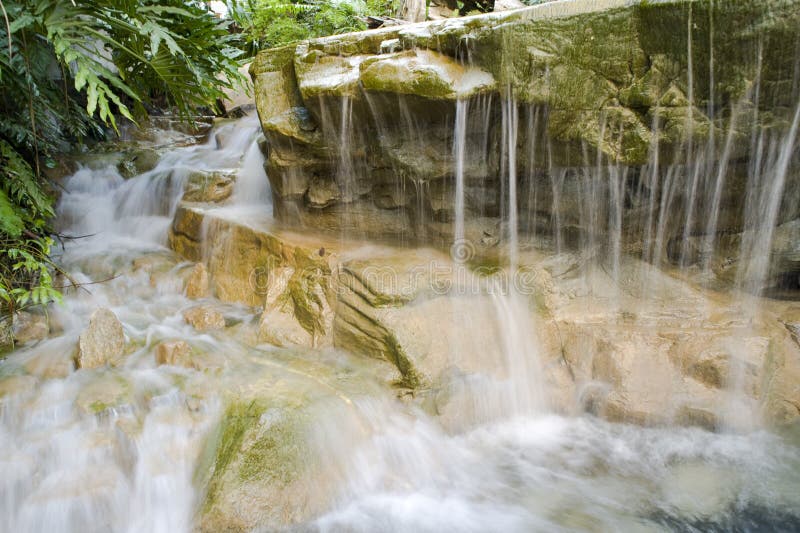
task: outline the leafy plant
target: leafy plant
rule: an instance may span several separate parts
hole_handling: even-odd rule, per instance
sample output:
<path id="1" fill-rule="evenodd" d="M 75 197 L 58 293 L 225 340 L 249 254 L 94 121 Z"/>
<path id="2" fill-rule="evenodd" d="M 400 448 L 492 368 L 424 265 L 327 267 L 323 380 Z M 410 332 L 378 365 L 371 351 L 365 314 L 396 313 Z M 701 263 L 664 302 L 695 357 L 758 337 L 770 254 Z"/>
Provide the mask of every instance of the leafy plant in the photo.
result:
<path id="1" fill-rule="evenodd" d="M 278 46 L 309 38 L 362 30 L 366 28 L 364 19 L 367 15 L 380 16 L 393 16 L 399 8 L 399 0 L 369 0 L 365 2 L 353 0 L 228 0 L 229 13 L 246 36 L 249 42 L 248 52 L 254 53 L 260 49 Z"/>
<path id="2" fill-rule="evenodd" d="M 131 120 L 144 116 L 151 108 L 172 108 L 187 121 L 198 107 L 215 108 L 225 89 L 242 82 L 237 58 L 242 52 L 235 46 L 239 37 L 229 32 L 228 22 L 217 19 L 200 0 L 0 0 L 3 31 L 0 48 L 0 314 L 22 306 L 59 299 L 53 281 L 54 264 L 48 259 L 53 242 L 49 223 L 53 215 L 52 185 L 45 176 L 45 169 L 54 166 L 57 158 L 77 143 L 102 138 L 118 127 L 119 117 Z"/>

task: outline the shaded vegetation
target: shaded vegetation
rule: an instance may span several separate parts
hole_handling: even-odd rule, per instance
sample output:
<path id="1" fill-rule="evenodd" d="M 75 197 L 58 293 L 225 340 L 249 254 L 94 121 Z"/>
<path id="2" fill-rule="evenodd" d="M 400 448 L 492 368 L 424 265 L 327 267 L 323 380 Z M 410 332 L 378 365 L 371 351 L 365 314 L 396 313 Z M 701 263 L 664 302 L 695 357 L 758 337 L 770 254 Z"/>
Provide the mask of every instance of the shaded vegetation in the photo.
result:
<path id="1" fill-rule="evenodd" d="M 248 52 L 254 53 L 260 50 L 310 38 L 363 30 L 367 27 L 364 18 L 368 16 L 390 17 L 396 14 L 400 6 L 400 0 L 353 0 L 230 0 L 228 4 L 229 12 L 248 39 Z"/>
<path id="2" fill-rule="evenodd" d="M 58 156 L 88 139 L 101 139 L 116 130 L 119 119 L 135 120 L 155 108 L 171 108 L 186 120 L 199 107 L 214 107 L 224 90 L 240 80 L 237 57 L 242 52 L 234 46 L 237 38 L 228 31 L 228 23 L 215 18 L 201 2 L 174 0 L 0 0 L 3 31 L 0 48 L 0 315 L 28 305 L 45 303 L 60 298 L 53 281 L 55 266 L 49 259 L 52 242 L 50 221 L 53 216 L 54 188 L 45 176 L 47 167 L 53 167 Z"/>

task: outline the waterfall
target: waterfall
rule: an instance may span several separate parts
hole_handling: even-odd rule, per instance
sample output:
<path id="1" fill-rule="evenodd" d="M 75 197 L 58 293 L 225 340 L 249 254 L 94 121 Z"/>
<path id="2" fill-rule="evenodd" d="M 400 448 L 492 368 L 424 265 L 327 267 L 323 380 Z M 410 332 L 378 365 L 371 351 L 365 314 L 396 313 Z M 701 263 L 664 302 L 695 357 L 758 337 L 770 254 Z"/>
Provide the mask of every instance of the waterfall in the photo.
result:
<path id="1" fill-rule="evenodd" d="M 517 133 L 519 126 L 518 107 L 514 98 L 503 100 L 504 163 L 508 203 L 507 240 L 508 276 L 490 283 L 486 288 L 491 299 L 492 313 L 499 334 L 498 339 L 504 367 L 504 376 L 484 387 L 479 387 L 471 391 L 477 406 L 474 416 L 478 422 L 513 416 L 523 416 L 541 413 L 546 406 L 541 375 L 535 324 L 531 323 L 527 300 L 518 291 L 516 274 L 519 266 L 517 175 Z M 472 277 L 463 263 L 474 251 L 474 244 L 465 240 L 464 217 L 465 194 L 464 175 L 469 108 L 466 99 L 456 102 L 456 113 L 453 134 L 453 153 L 455 185 L 454 212 L 454 238 L 451 251 L 459 279 L 466 280 Z M 452 351 L 469 350 L 473 348 L 457 341 Z M 481 287 L 485 284 L 472 282 L 472 287 Z M 465 305 L 457 300 L 453 305 Z M 461 324 L 453 324 L 457 329 Z"/>
<path id="2" fill-rule="evenodd" d="M 503 121 L 505 128 L 505 132 L 507 161 L 506 166 L 507 170 L 508 204 L 508 246 L 509 268 L 512 273 L 516 272 L 518 265 L 519 242 L 518 237 L 519 226 L 518 219 L 517 178 L 517 135 L 519 127 L 518 105 L 510 90 L 508 90 L 508 96 L 504 99 L 503 114 Z"/>
<path id="3" fill-rule="evenodd" d="M 739 104 L 732 111 L 729 127 L 723 151 L 720 159 L 717 165 L 717 172 L 715 177 L 708 221 L 705 232 L 706 237 L 704 246 L 702 251 L 703 259 L 703 269 L 707 270 L 710 262 L 714 254 L 714 242 L 716 237 L 718 220 L 720 213 L 720 208 L 721 198 L 730 160 L 739 109 Z"/>
<path id="4" fill-rule="evenodd" d="M 244 121 L 247 125 L 246 129 L 253 129 L 245 135 L 249 140 L 249 144 L 245 150 L 235 184 L 232 199 L 234 204 L 245 205 L 269 206 L 271 199 L 268 179 L 264 169 L 264 156 L 259 145 L 260 124 L 255 116 Z M 239 146 L 228 146 L 229 150 L 237 150 Z"/>
<path id="5" fill-rule="evenodd" d="M 0 461 L 0 531 L 148 531 L 165 533 L 192 530 L 200 495 L 195 488 L 195 472 L 206 438 L 220 418 L 220 407 L 210 382 L 184 369 L 154 366 L 153 349 L 161 340 L 177 338 L 234 357 L 239 347 L 224 344 L 193 330 L 182 320 L 181 311 L 195 304 L 184 296 L 180 273 L 186 268 L 165 247 L 167 232 L 186 186 L 196 177 L 228 172 L 240 180 L 229 203 L 250 202 L 267 187 L 256 142 L 259 131 L 257 120 L 250 117 L 216 127 L 205 142 L 195 144 L 178 137 L 186 146 L 174 146 L 167 132 L 139 145 L 159 153 L 158 162 L 151 170 L 123 179 L 114 161 L 92 160 L 63 181 L 64 188 L 57 208 L 59 231 L 78 240 L 66 242 L 59 259 L 72 278 L 87 285 L 79 291 L 66 290 L 64 306 L 54 306 L 50 317 L 62 330 L 52 338 L 14 352 L 4 361 L 4 372 L 28 368 L 42 376 L 19 376 L 33 386 L 3 397 L 0 403 L 0 443 L 7 452 Z M 120 367 L 70 370 L 77 339 L 96 307 L 108 307 L 119 318 L 133 352 Z M 191 384 L 209 392 L 196 396 L 183 391 L 180 384 Z"/>
<path id="6" fill-rule="evenodd" d="M 143 130 L 112 154 L 79 154 L 80 168 L 63 180 L 56 225 L 67 238 L 57 260 L 85 288 L 66 290 L 64 306 L 52 306 L 50 337 L 2 355 L 0 370 L 0 531 L 347 531 L 800 530 L 800 438 L 791 426 L 774 432 L 771 425 L 798 421 L 800 253 L 800 40 L 784 47 L 789 25 L 772 13 L 727 31 L 758 8 L 710 0 L 685 3 L 565 0 L 515 13 L 415 24 L 305 41 L 267 52 L 253 63 L 262 118 L 218 119 L 205 138 Z M 125 338 L 124 357 L 96 368 L 76 368 L 76 345 L 98 306 L 117 316 Z M 203 329 L 184 316 L 198 309 L 217 314 L 217 328 Z M 187 360 L 174 363 L 158 352 L 182 341 L 188 346 Z M 196 273 L 207 276 L 208 290 L 190 294 Z M 794 71 L 774 57 L 794 47 Z M 425 4 L 408 0 L 405 11 L 419 14 Z"/>
<path id="7" fill-rule="evenodd" d="M 800 100 L 795 109 L 793 119 L 789 130 L 778 142 L 772 143 L 765 159 L 762 153 L 765 145 L 760 137 L 757 143 L 754 161 L 764 165 L 763 174 L 760 180 L 754 180 L 747 192 L 747 205 L 756 212 L 746 214 L 745 219 L 753 223 L 745 234 L 740 260 L 740 272 L 739 279 L 742 286 L 750 286 L 752 291 L 757 291 L 763 284 L 769 269 L 771 256 L 770 250 L 779 211 L 783 197 L 786 178 L 790 163 L 795 152 L 800 122 Z"/>
<path id="8" fill-rule="evenodd" d="M 465 223 L 464 219 L 465 199 L 464 172 L 467 127 L 468 101 L 459 99 L 456 104 L 456 116 L 454 128 L 454 133 L 453 150 L 455 165 L 454 171 L 455 175 L 455 210 L 454 233 L 454 243 L 458 243 L 464 240 L 465 236 Z"/>
<path id="9" fill-rule="evenodd" d="M 688 102 L 686 123 L 687 133 L 685 144 L 685 151 L 686 155 L 685 164 L 685 169 L 692 169 L 691 178 L 687 183 L 690 189 L 685 193 L 686 201 L 686 215 L 683 232 L 683 242 L 680 259 L 680 265 L 686 265 L 688 252 L 687 246 L 694 222 L 694 218 L 696 198 L 701 172 L 701 167 L 694 159 L 694 108 L 695 104 L 694 91 L 693 13 L 693 6 L 690 2 L 688 6 L 689 13 L 687 19 L 687 98 Z"/>

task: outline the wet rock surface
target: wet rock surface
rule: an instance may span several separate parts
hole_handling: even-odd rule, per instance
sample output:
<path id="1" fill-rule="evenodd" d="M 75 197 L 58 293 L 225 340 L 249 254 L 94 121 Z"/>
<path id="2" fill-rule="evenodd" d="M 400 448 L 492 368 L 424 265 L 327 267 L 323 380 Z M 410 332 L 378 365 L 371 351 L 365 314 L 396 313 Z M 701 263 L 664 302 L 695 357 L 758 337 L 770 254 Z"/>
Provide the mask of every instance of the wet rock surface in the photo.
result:
<path id="1" fill-rule="evenodd" d="M 195 172 L 189 177 L 184 190 L 183 200 L 191 202 L 221 202 L 229 198 L 233 192 L 234 176 L 221 172 L 218 171 L 214 172 Z"/>
<path id="2" fill-rule="evenodd" d="M 266 121 L 277 222 L 265 203 L 244 203 L 234 188 L 224 200 L 180 201 L 187 165 L 229 175 L 242 154 L 226 146 L 255 147 L 253 126 L 237 141 L 237 123 L 221 123 L 206 143 L 161 159 L 175 164 L 162 174 L 123 178 L 105 168 L 84 169 L 68 186 L 60 209 L 69 232 L 95 235 L 65 246 L 65 265 L 92 290 L 68 292 L 47 338 L 20 346 L 0 360 L 0 493 L 0 529 L 11 531 L 125 529 L 185 531 L 712 530 L 797 530 L 800 520 L 797 466 L 800 462 L 800 306 L 785 293 L 772 300 L 729 289 L 746 286 L 729 267 L 748 235 L 721 206 L 719 252 L 706 267 L 708 242 L 700 234 L 678 239 L 685 212 L 662 226 L 664 257 L 682 268 L 639 260 L 648 241 L 591 239 L 587 228 L 615 228 L 610 210 L 589 210 L 618 190 L 624 227 L 646 228 L 646 219 L 628 215 L 644 204 L 620 183 L 649 188 L 631 161 L 611 173 L 591 175 L 570 169 L 597 166 L 596 148 L 608 157 L 634 158 L 649 136 L 640 126 L 658 118 L 666 147 L 692 127 L 702 145 L 713 121 L 724 139 L 725 112 L 710 120 L 703 79 L 696 87 L 696 111 L 688 112 L 688 89 L 663 56 L 682 58 L 661 29 L 689 28 L 688 13 L 696 15 L 695 74 L 701 81 L 708 14 L 714 14 L 724 53 L 741 39 L 737 26 L 725 27 L 725 10 L 705 12 L 705 2 L 628 5 L 610 2 L 557 2 L 546 19 L 520 15 L 454 20 L 307 42 L 300 67 L 294 46 L 262 56 L 259 83 L 275 85 L 258 95 L 260 111 L 277 109 Z M 537 168 L 541 186 L 517 189 L 521 227 L 537 227 L 538 239 L 507 251 L 510 232 L 500 160 L 469 149 L 464 161 L 466 240 L 449 250 L 420 248 L 417 240 L 451 243 L 455 218 L 451 122 L 463 87 L 477 87 L 474 101 L 495 101 L 468 120 L 471 142 L 480 145 L 485 123 L 535 122 L 538 115 L 496 106 L 503 90 L 548 107 L 551 153 L 554 172 L 545 158 L 517 165 L 520 177 Z M 336 130 L 372 103 L 389 116 L 431 119 L 420 127 L 339 137 Z M 778 289 L 792 267 L 795 213 L 775 221 L 774 246 L 764 251 L 780 268 L 763 276 Z M 373 66 L 396 74 L 391 91 L 420 90 L 426 98 L 363 89 L 364 74 Z M 794 19 L 779 8 L 768 21 L 741 2 L 741 20 L 794 31 Z M 746 169 L 722 191 L 722 207 L 741 196 Z M 738 73 L 719 77 L 726 98 L 736 98 Z M 770 56 L 763 93 L 774 100 L 773 67 Z M 593 104 L 577 116 L 552 105 Z M 519 46 L 522 62 L 503 60 L 508 46 Z M 526 82 L 544 80 L 549 72 L 558 93 Z M 290 220 L 308 221 L 315 231 L 288 229 Z M 75 342 L 88 357 L 75 372 Z M 328 75 L 309 78 L 299 87 L 299 71 Z M 357 240 L 372 235 L 392 236 L 390 242 Z M 671 85 L 660 100 L 647 89 Z M 606 130 L 597 127 L 595 112 L 606 113 Z M 682 203 L 683 184 L 673 191 L 674 207 Z M 490 143 L 489 153 L 503 154 L 501 144 Z M 622 47 L 627 64 L 612 61 Z M 641 74 L 662 79 L 639 84 Z M 795 208 L 791 189 L 782 201 Z M 384 153 L 369 144 L 380 137 Z M 101 208 L 82 216 L 88 203 Z"/>
<path id="3" fill-rule="evenodd" d="M 75 363 L 78 368 L 93 368 L 109 364 L 114 364 L 123 354 L 125 343 L 125 338 L 122 326 L 114 313 L 108 309 L 100 308 L 93 312 L 90 318 L 88 328 L 79 336 L 77 353 L 75 359 Z"/>
<path id="4" fill-rule="evenodd" d="M 192 351 L 190 346 L 186 341 L 177 340 L 175 341 L 164 341 L 156 346 L 155 359 L 156 363 L 160 365 L 164 365 L 181 366 L 189 368 L 193 368 L 192 355 Z"/>
<path id="5" fill-rule="evenodd" d="M 574 1 L 491 15 L 430 22 L 323 38 L 262 52 L 251 65 L 256 101 L 267 142 L 267 171 L 275 196 L 275 217 L 291 225 L 367 237 L 445 245 L 452 241 L 457 160 L 453 132 L 460 106 L 466 108 L 463 172 L 467 192 L 465 210 L 469 237 L 479 249 L 492 250 L 479 237 L 502 221 L 510 156 L 515 162 L 520 228 L 525 234 L 552 239 L 559 247 L 614 238 L 617 197 L 624 199 L 621 206 L 622 246 L 631 253 L 652 253 L 654 247 L 673 263 L 704 263 L 709 232 L 719 241 L 749 228 L 742 195 L 751 184 L 746 141 L 759 131 L 788 125 L 795 103 L 781 87 L 789 85 L 795 57 L 782 43 L 793 40 L 785 23 L 800 20 L 796 3 L 728 4 L 695 1 L 691 9 L 674 2 L 586 2 Z M 797 286 L 795 239 L 775 238 L 773 271 L 757 289 Z M 791 223 L 797 216 L 798 165 L 791 165 L 778 223 Z M 721 262 L 716 274 L 729 283 L 732 260 Z M 717 210 L 714 224 L 696 214 Z M 760 102 L 752 102 L 754 79 L 759 85 Z M 717 200 L 714 192 L 718 175 L 724 184 Z M 694 44 L 694 57 L 687 57 L 687 39 Z M 713 42 L 715 63 L 709 64 L 709 42 Z M 756 47 L 763 49 L 761 63 L 753 60 Z M 508 143 L 509 126 L 514 131 L 513 146 Z M 693 76 L 687 76 L 687 65 L 693 62 Z M 695 245 L 673 242 L 695 239 Z M 713 27 L 725 27 L 724 37 Z"/>
<path id="6" fill-rule="evenodd" d="M 197 263 L 192 269 L 187 279 L 186 288 L 186 294 L 189 299 L 199 299 L 209 296 L 209 278 L 207 269 L 203 263 Z"/>
<path id="7" fill-rule="evenodd" d="M 225 326 L 225 320 L 224 316 L 221 312 L 210 305 L 201 305 L 189 309 L 183 312 L 183 316 L 184 320 L 198 331 L 202 332 L 223 329 Z"/>
<path id="8" fill-rule="evenodd" d="M 15 340 L 20 343 L 33 342 L 47 338 L 50 332 L 50 327 L 46 316 L 25 313 L 20 316 L 18 315 L 15 322 L 14 333 Z"/>
<path id="9" fill-rule="evenodd" d="M 716 294 L 634 259 L 626 259 L 622 267 L 624 284 L 618 285 L 595 258 L 574 254 L 551 256 L 526 251 L 516 282 L 525 285 L 516 302 L 506 270 L 490 265 L 461 265 L 436 250 L 367 246 L 356 242 L 332 243 L 325 236 L 301 235 L 265 226 L 233 222 L 208 209 L 197 216 L 209 217 L 207 239 L 217 243 L 208 259 L 211 279 L 225 278 L 223 294 L 229 301 L 264 306 L 259 321 L 259 341 L 286 347 L 333 347 L 391 364 L 396 372 L 390 380 L 400 390 L 412 391 L 424 407 L 448 420 L 451 412 L 462 412 L 464 395 L 474 394 L 469 376 L 489 375 L 500 380 L 515 370 L 508 351 L 522 350 L 542 368 L 526 368 L 524 372 L 540 373 L 548 388 L 549 407 L 565 413 L 585 410 L 611 420 L 647 425 L 680 424 L 712 428 L 749 426 L 761 420 L 780 425 L 799 418 L 800 391 L 792 380 L 800 364 L 800 348 L 785 323 L 793 317 L 792 304 L 760 300 L 761 311 L 749 318 L 736 310 L 747 302 Z M 520 337 L 521 345 L 503 345 L 516 328 L 537 335 Z M 735 402 L 730 398 L 733 388 L 744 395 Z M 234 260 L 228 250 L 248 250 Z M 499 319 L 517 321 L 518 325 L 497 323 Z"/>

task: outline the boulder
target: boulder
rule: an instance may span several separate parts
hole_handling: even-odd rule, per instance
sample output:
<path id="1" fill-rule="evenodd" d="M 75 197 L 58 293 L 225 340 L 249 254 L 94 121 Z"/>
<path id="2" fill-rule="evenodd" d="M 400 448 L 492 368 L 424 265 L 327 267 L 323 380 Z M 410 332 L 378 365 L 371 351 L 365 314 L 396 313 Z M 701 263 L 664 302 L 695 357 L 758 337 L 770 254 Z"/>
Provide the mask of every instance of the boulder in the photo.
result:
<path id="1" fill-rule="evenodd" d="M 16 314 L 14 318 L 13 331 L 13 336 L 16 343 L 21 344 L 38 341 L 47 338 L 50 332 L 48 321 L 46 316 L 21 311 Z"/>
<path id="2" fill-rule="evenodd" d="M 184 320 L 198 331 L 202 332 L 223 329 L 225 326 L 225 319 L 222 313 L 208 305 L 203 305 L 190 308 L 183 312 L 183 316 Z"/>
<path id="3" fill-rule="evenodd" d="M 19 395 L 25 394 L 35 389 L 40 381 L 34 376 L 17 374 L 4 377 L 0 381 L 0 403 Z"/>
<path id="4" fill-rule="evenodd" d="M 370 429 L 354 408 L 358 398 L 366 394 L 380 394 L 371 380 L 354 366 L 343 372 L 314 358 L 310 360 L 294 355 L 290 360 L 253 358 L 230 388 L 232 393 L 223 397 L 224 409 L 218 427 L 209 435 L 197 469 L 196 481 L 202 489 L 203 499 L 199 506 L 197 524 L 200 531 L 230 531 L 279 530 L 306 522 L 326 510 L 339 488 L 343 469 L 338 460 L 331 462 L 320 459 L 331 456 L 330 441 L 323 437 L 329 431 L 343 431 L 349 442 L 368 438 Z"/>
<path id="5" fill-rule="evenodd" d="M 197 299 L 204 298 L 209 296 L 209 275 L 204 263 L 196 263 L 189 274 L 186 284 L 186 296 L 191 299 Z"/>
<path id="6" fill-rule="evenodd" d="M 233 401 L 226 409 L 216 438 L 209 443 L 213 454 L 205 499 L 201 510 L 200 531 L 250 531 L 259 527 L 281 525 L 294 522 L 305 515 L 304 506 L 308 505 L 297 485 L 302 478 L 304 456 L 303 419 L 298 414 L 264 400 L 254 400 L 246 402 Z"/>
<path id="7" fill-rule="evenodd" d="M 42 315 L 23 311 L 19 311 L 12 317 L 5 317 L 0 320 L 0 350 L 11 347 L 16 344 L 24 344 L 29 342 L 33 342 L 46 339 L 50 332 L 50 328 L 47 317 Z"/>
<path id="8" fill-rule="evenodd" d="M 75 358 L 75 363 L 78 368 L 94 368 L 109 364 L 115 364 L 122 357 L 125 345 L 125 338 L 122 325 L 113 312 L 105 308 L 99 308 L 92 313 L 88 326 L 79 337 L 77 354 Z"/>
<path id="9" fill-rule="evenodd" d="M 411 50 L 394 54 L 382 55 L 363 61 L 359 64 L 359 77 L 362 87 L 369 91 L 399 94 L 403 95 L 407 94 L 432 99 L 465 99 L 496 89 L 496 82 L 491 74 L 479 68 L 467 66 L 444 54 L 426 50 Z"/>
<path id="10" fill-rule="evenodd" d="M 179 340 L 175 341 L 165 341 L 160 343 L 156 346 L 155 359 L 157 365 L 163 365 L 180 366 L 188 368 L 194 368 L 192 357 L 192 351 L 190 345 L 184 341 Z"/>
<path id="11" fill-rule="evenodd" d="M 185 204 L 181 204 L 175 212 L 168 236 L 168 243 L 170 247 L 181 256 L 189 260 L 196 261 L 202 260 L 203 256 L 202 246 L 201 242 L 203 238 L 203 228 L 202 224 L 203 218 L 202 211 L 190 208 Z"/>
<path id="12" fill-rule="evenodd" d="M 0 352 L 4 351 L 13 347 L 13 328 L 11 320 L 7 317 L 0 320 Z"/>
<path id="13" fill-rule="evenodd" d="M 195 171 L 187 180 L 184 190 L 183 200 L 190 202 L 208 202 L 217 203 L 222 202 L 230 197 L 233 191 L 234 183 L 234 177 L 230 174 L 218 171 L 210 172 Z"/>
<path id="14" fill-rule="evenodd" d="M 119 173 L 126 178 L 130 178 L 152 170 L 156 167 L 163 154 L 163 150 L 151 147 L 143 146 L 124 152 L 117 166 Z"/>
<path id="15" fill-rule="evenodd" d="M 248 100 L 250 98 L 245 95 L 243 99 L 247 99 L 247 102 L 236 106 L 231 108 L 224 113 L 224 118 L 234 119 L 238 119 L 243 118 L 247 116 L 256 112 L 255 108 L 255 104 Z M 246 68 L 242 69 L 246 72 L 247 69 L 249 69 L 249 65 L 246 65 Z"/>
<path id="16" fill-rule="evenodd" d="M 129 404 L 133 401 L 131 384 L 121 375 L 114 372 L 105 372 L 95 379 L 83 384 L 74 402 L 79 410 L 86 414 L 97 414 L 109 409 L 113 409 Z"/>

